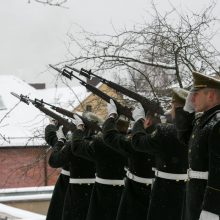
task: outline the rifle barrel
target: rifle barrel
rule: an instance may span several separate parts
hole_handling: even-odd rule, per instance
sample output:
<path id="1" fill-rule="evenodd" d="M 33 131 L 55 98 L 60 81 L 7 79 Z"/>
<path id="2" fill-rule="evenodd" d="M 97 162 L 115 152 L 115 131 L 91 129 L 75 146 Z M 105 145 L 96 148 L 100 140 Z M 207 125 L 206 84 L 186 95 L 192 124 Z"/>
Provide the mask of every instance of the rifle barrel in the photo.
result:
<path id="1" fill-rule="evenodd" d="M 10 92 L 12 95 L 19 99 L 21 99 L 21 97 L 17 94 L 13 92 Z"/>
<path id="2" fill-rule="evenodd" d="M 74 71 L 79 73 L 80 75 L 81 71 L 73 67 L 71 67 L 67 65 L 64 66 Z"/>
<path id="3" fill-rule="evenodd" d="M 29 97 L 25 96 L 21 94 L 22 95 L 19 95 L 13 92 L 10 93 L 21 101 L 27 104 L 28 105 L 29 105 L 29 101 L 30 101 Z"/>
<path id="4" fill-rule="evenodd" d="M 49 65 L 50 67 L 62 74 L 62 71 L 58 68 L 50 64 Z"/>

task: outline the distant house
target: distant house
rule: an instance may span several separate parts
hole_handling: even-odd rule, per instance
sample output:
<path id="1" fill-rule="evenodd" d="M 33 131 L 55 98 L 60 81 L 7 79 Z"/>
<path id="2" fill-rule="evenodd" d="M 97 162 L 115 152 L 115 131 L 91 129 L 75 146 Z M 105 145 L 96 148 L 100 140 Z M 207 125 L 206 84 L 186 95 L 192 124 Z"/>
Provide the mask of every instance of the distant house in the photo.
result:
<path id="1" fill-rule="evenodd" d="M 78 104 L 74 109 L 74 111 L 79 112 L 83 112 L 88 111 L 92 112 L 96 114 L 104 119 L 107 115 L 107 103 L 96 95 L 90 92 L 81 103 Z M 122 95 L 118 93 L 114 90 L 110 88 L 104 84 L 103 83 L 99 83 L 97 86 L 97 88 L 110 96 L 114 98 L 118 101 L 122 103 L 124 103 L 124 100 Z"/>

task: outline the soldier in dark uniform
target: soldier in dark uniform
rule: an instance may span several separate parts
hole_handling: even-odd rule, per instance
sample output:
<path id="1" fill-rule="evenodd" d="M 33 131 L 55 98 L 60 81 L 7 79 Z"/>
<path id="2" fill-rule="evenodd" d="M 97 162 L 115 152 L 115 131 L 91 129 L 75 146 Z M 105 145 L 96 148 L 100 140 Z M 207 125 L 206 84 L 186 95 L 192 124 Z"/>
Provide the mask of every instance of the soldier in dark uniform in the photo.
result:
<path id="1" fill-rule="evenodd" d="M 72 220 L 70 219 L 79 220 L 85 220 L 86 218 L 90 200 L 91 193 L 93 186 L 95 174 L 94 164 L 86 160 L 76 156 L 72 155 L 71 150 L 71 141 L 66 141 L 65 135 L 63 134 L 62 127 L 57 130 L 58 141 L 53 150 L 52 155 L 49 161 L 50 165 L 55 168 L 61 167 L 69 161 L 70 171 L 70 177 L 65 199 L 64 204 L 62 218 L 64 220 Z"/>
<path id="2" fill-rule="evenodd" d="M 192 113 L 190 114 L 186 112 L 179 112 L 179 109 L 176 109 L 179 135 L 184 142 L 189 146 L 188 154 L 189 166 L 188 174 L 189 178 L 186 189 L 186 203 L 184 220 L 219 220 L 220 212 L 220 80 L 215 79 L 193 71 L 194 84 L 191 93 L 188 97 L 184 109 L 190 112 L 194 107 L 195 113 L 204 112 L 201 116 L 196 118 L 193 123 L 193 130 L 192 127 Z M 191 134 L 187 141 L 188 134 Z M 189 106 L 193 107 L 190 110 Z"/>
<path id="3" fill-rule="evenodd" d="M 54 187 L 54 188 L 52 196 L 48 210 L 46 218 L 46 220 L 61 220 L 62 218 L 63 209 L 66 192 L 69 182 L 69 178 L 70 174 L 69 169 L 69 163 L 67 160 L 67 163 L 63 166 L 60 174 Z M 48 145 L 52 147 L 54 147 L 58 140 L 56 135 L 57 127 L 53 124 L 49 124 L 45 129 L 45 139 Z M 52 159 L 53 155 L 50 155 L 50 160 Z"/>
<path id="4" fill-rule="evenodd" d="M 74 115 L 75 119 L 75 124 L 78 129 L 74 132 L 72 146 L 72 153 L 95 163 L 96 167 L 96 178 L 94 186 L 91 197 L 88 213 L 86 220 L 115 220 L 117 213 L 122 191 L 124 186 L 124 181 L 123 179 L 125 175 L 124 167 L 126 162 L 126 159 L 105 145 L 102 138 L 102 134 L 92 135 L 85 138 L 84 125 L 81 119 Z"/>
<path id="5" fill-rule="evenodd" d="M 152 167 L 154 164 L 154 158 L 147 154 L 140 152 L 134 150 L 131 145 L 131 139 L 129 134 L 127 134 L 127 128 L 123 131 L 119 131 L 117 127 L 117 123 L 116 119 L 117 115 L 117 110 L 115 105 L 112 99 L 109 105 L 108 103 L 108 113 L 109 117 L 103 125 L 103 138 L 105 143 L 114 150 L 128 159 L 127 176 L 125 180 L 125 187 L 123 191 L 119 208 L 116 220 L 136 220 L 134 219 L 142 220 L 146 220 L 147 218 L 148 209 L 150 198 L 152 180 L 154 177 L 154 172 L 152 171 Z"/>
<path id="6" fill-rule="evenodd" d="M 140 104 L 133 112 L 133 117 L 136 122 L 134 125 L 132 133 L 133 133 L 132 142 L 134 149 L 140 151 L 148 153 L 155 156 L 155 163 L 156 167 L 155 174 L 155 179 L 151 194 L 151 198 L 147 220 L 180 220 L 182 216 L 182 211 L 185 193 L 185 181 L 187 177 L 186 173 L 187 169 L 187 148 L 178 141 L 175 124 L 158 124 L 155 129 L 151 134 L 147 134 L 146 129 L 150 125 L 148 117 L 145 118 L 145 113 L 143 108 Z M 183 107 L 187 93 L 184 89 L 173 89 L 172 112 L 172 118 L 175 119 L 174 104 Z"/>

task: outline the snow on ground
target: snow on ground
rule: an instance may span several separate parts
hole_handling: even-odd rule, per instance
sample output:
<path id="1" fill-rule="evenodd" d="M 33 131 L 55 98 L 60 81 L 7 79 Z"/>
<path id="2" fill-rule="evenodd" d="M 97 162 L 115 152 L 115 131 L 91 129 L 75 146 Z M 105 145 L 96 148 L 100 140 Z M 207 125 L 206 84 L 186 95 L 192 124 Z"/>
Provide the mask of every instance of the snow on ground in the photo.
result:
<path id="1" fill-rule="evenodd" d="M 46 216 L 42 215 L 27 211 L 20 209 L 5 205 L 0 203 L 0 215 L 1 219 L 14 220 L 45 220 L 46 218 Z"/>

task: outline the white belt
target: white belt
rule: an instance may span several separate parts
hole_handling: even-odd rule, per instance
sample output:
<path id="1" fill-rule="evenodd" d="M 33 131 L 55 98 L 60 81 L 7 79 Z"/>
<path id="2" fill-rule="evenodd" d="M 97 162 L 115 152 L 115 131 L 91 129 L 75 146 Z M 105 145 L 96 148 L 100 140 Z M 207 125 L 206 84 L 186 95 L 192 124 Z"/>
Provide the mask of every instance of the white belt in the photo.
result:
<path id="1" fill-rule="evenodd" d="M 75 179 L 77 178 L 70 178 L 69 181 L 69 183 L 74 184 L 92 184 L 96 181 L 95 180 L 94 178 L 84 178 L 86 179 L 80 178 Z"/>
<path id="2" fill-rule="evenodd" d="M 101 184 L 110 185 L 114 185 L 112 186 L 116 185 L 120 185 L 118 186 L 124 185 L 124 180 L 120 180 L 110 179 L 103 179 L 96 176 L 95 181 L 96 182 Z"/>
<path id="3" fill-rule="evenodd" d="M 157 170 L 155 170 L 155 176 L 158 177 L 166 179 L 179 181 L 180 180 L 185 180 L 185 182 L 188 178 L 188 175 L 186 174 L 178 174 L 168 173 Z"/>
<path id="4" fill-rule="evenodd" d="M 126 175 L 128 178 L 139 183 L 147 184 L 148 185 L 153 183 L 153 182 L 152 178 L 145 178 L 137 176 L 132 173 L 128 170 L 127 169 Z"/>
<path id="5" fill-rule="evenodd" d="M 68 176 L 70 176 L 70 171 L 69 171 L 62 169 L 61 172 L 61 174 Z"/>
<path id="6" fill-rule="evenodd" d="M 188 169 L 187 171 L 188 175 L 188 178 L 191 179 L 202 179 L 207 180 L 208 178 L 208 171 L 205 172 L 201 171 L 193 171 L 192 169 Z"/>

